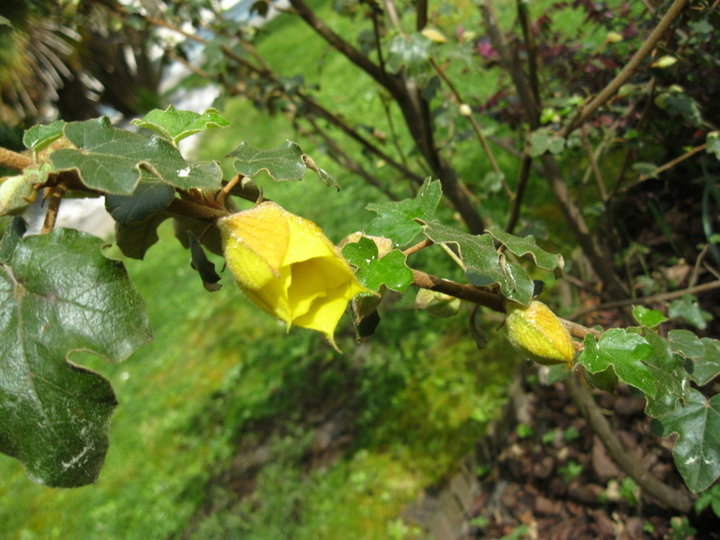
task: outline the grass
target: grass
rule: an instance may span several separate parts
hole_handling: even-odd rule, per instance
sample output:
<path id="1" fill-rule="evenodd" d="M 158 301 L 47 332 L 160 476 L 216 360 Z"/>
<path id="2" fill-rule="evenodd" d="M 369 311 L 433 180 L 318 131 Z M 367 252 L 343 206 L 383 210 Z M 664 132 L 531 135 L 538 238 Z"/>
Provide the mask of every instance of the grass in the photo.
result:
<path id="1" fill-rule="evenodd" d="M 378 333 L 368 344 L 358 349 L 346 320 L 337 341 L 347 354 L 337 356 L 316 333 L 294 329 L 288 336 L 272 319 L 256 310 L 228 282 L 219 293 L 207 294 L 189 264 L 189 257 L 164 226 L 159 244 L 152 248 L 143 262 L 127 261 L 129 272 L 147 303 L 156 338 L 121 365 L 108 365 L 88 356 L 73 358 L 110 378 L 120 403 L 112 422 L 107 462 L 97 485 L 73 490 L 54 490 L 32 483 L 14 460 L 0 456 L 0 538 L 164 538 L 184 535 L 196 538 L 398 538 L 415 530 L 397 518 L 404 507 L 430 486 L 452 473 L 498 410 L 515 358 L 497 338 L 481 353 L 468 338 L 463 317 L 439 321 L 412 311 L 412 293 L 386 306 Z M 259 47 L 287 76 L 300 72 L 334 104 L 370 125 L 387 126 L 385 115 L 367 80 L 354 80 L 352 85 L 338 84 L 347 78 L 348 62 L 336 54 L 323 54 L 324 46 L 309 30 L 280 17 Z M 363 206 L 382 198 L 376 190 L 341 172 L 312 139 L 297 140 L 320 166 L 335 174 L 343 189 L 338 194 L 310 176 L 298 183 L 280 183 L 258 178 L 266 196 L 320 224 L 334 241 L 364 226 L 371 216 Z M 275 147 L 294 135 L 282 116 L 269 117 L 241 100 L 228 100 L 223 108 L 233 127 L 208 133 L 198 151 L 200 159 L 217 159 L 244 141 L 261 148 Z M 311 412 L 332 406 L 335 400 L 350 413 L 351 440 L 319 466 L 308 468 L 306 461 L 317 433 Z M 247 448 L 264 451 L 266 458 L 249 475 Z M 285 54 L 287 46 L 302 48 L 302 61 Z M 336 30 L 347 33 L 353 28 L 350 21 L 337 19 Z M 386 167 L 370 163 L 388 182 L 392 176 Z M 418 259 L 432 266 L 445 264 L 425 254 Z M 474 164 L 478 156 L 467 156 L 463 163 Z M 307 63 L 322 56 L 322 66 Z M 488 334 L 494 335 L 493 323 L 486 323 Z M 407 136 L 400 143 L 410 148 Z"/>

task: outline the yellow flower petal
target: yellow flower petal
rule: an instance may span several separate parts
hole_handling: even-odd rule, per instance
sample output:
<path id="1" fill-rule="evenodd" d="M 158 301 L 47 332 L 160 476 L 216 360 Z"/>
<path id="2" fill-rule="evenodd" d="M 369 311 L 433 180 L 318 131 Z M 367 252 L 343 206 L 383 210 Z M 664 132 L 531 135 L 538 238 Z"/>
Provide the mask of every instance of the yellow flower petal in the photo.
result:
<path id="1" fill-rule="evenodd" d="M 275 203 L 265 202 L 252 209 L 218 219 L 227 266 L 248 298 L 260 308 L 288 324 L 316 330 L 326 335 L 332 344 L 334 331 L 349 302 L 356 294 L 367 291 L 357 280 L 348 263 L 315 223 L 290 213 Z"/>

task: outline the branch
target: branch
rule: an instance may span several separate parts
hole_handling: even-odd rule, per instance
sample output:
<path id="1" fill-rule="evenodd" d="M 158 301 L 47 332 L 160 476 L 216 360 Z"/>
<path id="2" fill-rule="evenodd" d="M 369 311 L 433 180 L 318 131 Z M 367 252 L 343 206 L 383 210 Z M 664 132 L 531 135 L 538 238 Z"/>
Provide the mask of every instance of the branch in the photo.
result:
<path id="1" fill-rule="evenodd" d="M 643 466 L 641 458 L 625 449 L 616 433 L 606 420 L 591 394 L 584 385 L 573 377 L 568 377 L 563 382 L 565 388 L 595 433 L 604 444 L 610 457 L 624 472 L 634 479 L 641 488 L 649 495 L 671 509 L 684 513 L 689 512 L 692 507 L 691 501 L 685 493 L 674 489 L 660 481 L 649 471 Z"/>
<path id="2" fill-rule="evenodd" d="M 392 79 L 378 66 L 371 61 L 359 51 L 330 28 L 320 19 L 315 14 L 307 5 L 303 0 L 289 0 L 296 13 L 318 34 L 334 48 L 341 53 L 351 62 L 361 69 L 374 79 L 380 85 L 392 93 L 393 89 Z"/>
<path id="3" fill-rule="evenodd" d="M 522 160 L 521 167 L 514 197 L 512 201 L 513 205 L 510 218 L 505 228 L 506 232 L 512 233 L 519 220 L 522 203 L 527 185 L 532 164 L 532 157 L 526 154 L 524 154 Z"/>
<path id="4" fill-rule="evenodd" d="M 32 159 L 24 155 L 2 147 L 0 147 L 0 166 L 2 166 L 21 172 L 27 167 L 31 166 L 33 163 Z"/>
<path id="5" fill-rule="evenodd" d="M 444 279 L 418 270 L 412 269 L 413 275 L 413 284 L 418 287 L 444 293 L 491 309 L 498 312 L 505 313 L 504 305 L 505 301 L 504 296 L 468 284 L 464 284 Z"/>
<path id="6" fill-rule="evenodd" d="M 602 105 L 612 97 L 637 69 L 645 58 L 655 47 L 662 36 L 676 17 L 681 13 L 687 3 L 687 0 L 674 0 L 674 2 L 642 45 L 610 83 L 597 94 L 595 98 L 585 105 L 574 119 L 559 132 L 560 137 L 567 137 L 571 132 L 582 124 Z"/>
<path id="7" fill-rule="evenodd" d="M 696 294 L 720 288 L 720 280 L 716 280 L 710 282 L 674 291 L 637 298 L 626 299 L 605 303 L 573 313 L 570 318 L 575 319 L 594 312 L 635 304 L 648 304 L 670 300 L 681 297 L 688 294 Z"/>

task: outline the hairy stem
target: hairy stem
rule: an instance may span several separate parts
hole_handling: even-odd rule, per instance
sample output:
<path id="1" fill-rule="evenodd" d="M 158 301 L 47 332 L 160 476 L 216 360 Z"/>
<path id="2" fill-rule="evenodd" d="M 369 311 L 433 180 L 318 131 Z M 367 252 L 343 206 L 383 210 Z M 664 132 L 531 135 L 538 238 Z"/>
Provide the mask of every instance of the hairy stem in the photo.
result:
<path id="1" fill-rule="evenodd" d="M 2 147 L 0 147 L 0 165 L 20 172 L 27 167 L 31 166 L 33 164 L 33 160 L 27 156 Z"/>

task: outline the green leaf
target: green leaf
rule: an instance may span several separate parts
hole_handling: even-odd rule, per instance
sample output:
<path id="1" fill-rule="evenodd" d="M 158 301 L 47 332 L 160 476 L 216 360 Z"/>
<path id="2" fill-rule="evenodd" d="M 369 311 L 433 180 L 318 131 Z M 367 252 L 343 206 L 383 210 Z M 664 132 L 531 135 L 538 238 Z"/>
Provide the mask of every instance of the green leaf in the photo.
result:
<path id="1" fill-rule="evenodd" d="M 65 121 L 59 120 L 50 124 L 40 125 L 35 125 L 24 132 L 23 139 L 23 144 L 27 148 L 37 152 L 43 149 L 62 136 L 62 131 L 65 125 Z"/>
<path id="2" fill-rule="evenodd" d="M 675 300 L 671 303 L 668 309 L 668 316 L 672 319 L 679 318 L 701 330 L 705 329 L 708 321 L 712 319 L 711 315 L 700 308 L 695 297 L 691 295 L 684 295 L 683 297 Z"/>
<path id="3" fill-rule="evenodd" d="M 156 212 L 139 221 L 135 221 L 125 224 L 118 222 L 115 228 L 117 245 L 125 256 L 137 259 L 142 260 L 149 248 L 157 242 L 159 238 L 157 233 L 157 229 L 164 220 L 170 217 L 170 214 L 163 212 Z"/>
<path id="4" fill-rule="evenodd" d="M 707 143 L 706 152 L 709 153 L 714 154 L 717 159 L 720 160 L 720 131 L 714 131 L 708 133 L 706 137 L 706 145 Z"/>
<path id="5" fill-rule="evenodd" d="M 413 240 L 421 230 L 422 226 L 417 220 L 427 221 L 433 216 L 442 195 L 440 181 L 433 181 L 428 178 L 424 182 L 414 199 L 407 199 L 395 202 L 386 202 L 369 204 L 365 208 L 378 214 L 368 225 L 365 229 L 366 234 L 391 238 L 397 247 L 406 245 Z"/>
<path id="6" fill-rule="evenodd" d="M 113 127 L 106 118 L 65 124 L 64 135 L 76 148 L 64 148 L 51 153 L 51 159 L 56 171 L 76 169 L 83 183 L 88 187 L 112 194 L 130 195 L 140 180 L 143 169 L 167 184 L 184 189 L 197 188 L 220 189 L 222 173 L 216 162 L 188 163 L 171 143 L 158 137 L 148 137 Z"/>
<path id="7" fill-rule="evenodd" d="M 668 320 L 661 311 L 646 308 L 640 305 L 633 305 L 632 310 L 633 316 L 638 323 L 648 328 L 653 328 Z"/>
<path id="8" fill-rule="evenodd" d="M 287 141 L 276 149 L 257 149 L 244 142 L 227 156 L 235 158 L 234 167 L 237 172 L 249 177 L 254 177 L 259 171 L 264 171 L 276 181 L 293 180 L 302 180 L 307 167 L 303 158 L 303 151 L 297 143 L 291 141 Z"/>
<path id="9" fill-rule="evenodd" d="M 592 373 L 599 373 L 611 367 L 620 380 L 640 390 L 648 396 L 655 397 L 657 393 L 657 389 L 654 383 L 653 374 L 644 361 L 648 360 L 654 351 L 645 338 L 637 334 L 627 332 L 625 329 L 610 329 L 603 334 L 598 342 L 591 333 L 585 339 L 585 348 L 576 360 Z"/>
<path id="10" fill-rule="evenodd" d="M 555 273 L 556 277 L 561 277 L 564 264 L 564 260 L 562 256 L 558 254 L 552 254 L 540 248 L 537 244 L 533 235 L 528 235 L 523 237 L 519 237 L 506 232 L 496 224 L 486 228 L 486 232 L 515 255 L 519 257 L 529 256 L 538 267 Z"/>
<path id="11" fill-rule="evenodd" d="M 359 241 L 346 244 L 342 251 L 343 255 L 357 270 L 356 274 L 359 281 L 368 288 L 377 292 L 383 285 L 395 291 L 402 292 L 408 288 L 413 282 L 413 274 L 406 264 L 406 257 L 400 250 L 393 250 L 378 259 L 378 249 L 374 241 L 366 237 L 361 237 Z"/>
<path id="12" fill-rule="evenodd" d="M 709 487 L 720 475 L 720 395 L 716 395 L 708 400 L 697 389 L 691 389 L 687 403 L 681 405 L 657 418 L 657 422 L 653 426 L 658 435 L 665 437 L 677 432 L 679 437 L 673 449 L 673 457 L 677 468 L 689 489 L 696 493 Z"/>
<path id="13" fill-rule="evenodd" d="M 668 334 L 668 340 L 673 351 L 681 355 L 691 362 L 687 368 L 693 381 L 702 386 L 708 383 L 720 374 L 720 341 L 709 338 L 699 338 L 693 333 L 687 330 L 671 330 Z"/>
<path id="14" fill-rule="evenodd" d="M 457 245 L 460 257 L 466 269 L 466 276 L 475 286 L 485 286 L 495 283 L 499 284 L 502 293 L 505 297 L 527 306 L 532 299 L 534 290 L 534 283 L 525 270 L 520 266 L 507 260 L 502 254 L 498 253 L 492 238 L 489 234 L 471 235 L 446 226 L 438 222 L 429 222 L 424 228 L 424 234 L 436 243 L 453 243 Z"/>
<path id="15" fill-rule="evenodd" d="M 165 210 L 175 196 L 174 189 L 167 184 L 152 180 L 151 174 L 151 180 L 144 180 L 139 183 L 131 195 L 118 195 L 108 194 L 105 198 L 106 209 L 117 222 L 123 225 L 128 225 L 135 222 L 141 221 L 154 214 Z"/>
<path id="16" fill-rule="evenodd" d="M 554 154 L 559 154 L 565 148 L 565 139 L 557 135 L 549 128 L 539 128 L 531 133 L 528 139 L 529 147 L 528 152 L 531 157 L 537 157 L 547 152 Z"/>
<path id="17" fill-rule="evenodd" d="M 657 417 L 676 407 L 678 402 L 685 403 L 690 385 L 689 377 L 681 357 L 674 353 L 668 341 L 652 331 L 647 331 L 645 337 L 653 352 L 644 362 L 653 376 L 657 392 L 654 397 L 648 396 L 645 412 L 650 416 Z"/>
<path id="18" fill-rule="evenodd" d="M 68 361 L 69 354 L 76 351 L 90 351 L 111 361 L 121 361 L 151 337 L 142 301 L 130 282 L 121 263 L 107 259 L 99 252 L 102 241 L 91 235 L 70 229 L 57 229 L 48 234 L 23 237 L 5 233 L 0 250 L 0 331 L 3 336 L 0 346 L 0 451 L 20 460 L 32 477 L 50 486 L 70 487 L 88 484 L 96 479 L 102 465 L 108 444 L 107 434 L 109 419 L 117 403 L 110 384 L 99 375 Z"/>
<path id="19" fill-rule="evenodd" d="M 227 127 L 229 123 L 216 109 L 208 109 L 202 114 L 190 111 L 177 110 L 171 105 L 165 110 L 155 109 L 146 114 L 142 119 L 135 119 L 131 121 L 132 124 L 155 132 L 176 145 L 184 138 L 211 128 Z"/>
<path id="20" fill-rule="evenodd" d="M 416 70 L 426 65 L 430 52 L 432 42 L 420 33 L 415 33 L 410 35 L 397 35 L 391 41 L 388 48 L 387 65 L 387 69 L 392 73 L 398 73 L 404 66 L 411 70 Z"/>

